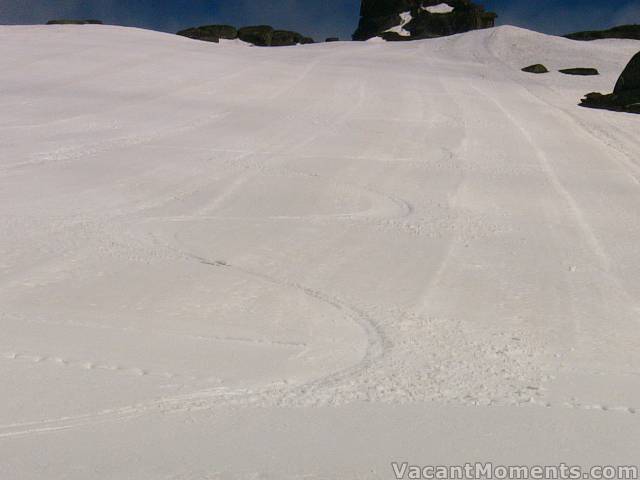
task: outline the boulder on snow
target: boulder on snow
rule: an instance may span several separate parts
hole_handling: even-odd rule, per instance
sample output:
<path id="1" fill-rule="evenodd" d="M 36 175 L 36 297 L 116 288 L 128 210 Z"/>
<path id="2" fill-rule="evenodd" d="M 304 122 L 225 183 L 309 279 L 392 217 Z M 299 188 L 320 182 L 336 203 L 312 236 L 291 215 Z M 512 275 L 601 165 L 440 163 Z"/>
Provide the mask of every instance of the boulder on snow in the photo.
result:
<path id="1" fill-rule="evenodd" d="M 544 65 L 540 64 L 536 64 L 520 69 L 524 72 L 538 74 L 542 74 L 547 73 L 549 72 L 547 68 Z"/>
<path id="2" fill-rule="evenodd" d="M 183 36 L 198 40 L 218 43 L 220 39 L 229 39 L 231 40 L 237 38 L 238 34 L 236 28 L 228 25 L 206 25 L 198 27 L 190 28 L 178 32 L 177 35 Z"/>
<path id="3" fill-rule="evenodd" d="M 640 90 L 640 51 L 632 59 L 626 67 L 619 78 L 614 88 L 614 93 L 619 94 L 630 91 L 635 91 Z"/>
<path id="4" fill-rule="evenodd" d="M 261 25 L 257 26 L 251 26 L 243 27 L 238 30 L 238 38 L 243 41 L 250 43 L 257 46 L 271 46 L 274 29 L 270 26 L 266 25 Z"/>
<path id="5" fill-rule="evenodd" d="M 591 76 L 599 75 L 599 71 L 594 68 L 571 68 L 567 69 L 562 69 L 558 72 L 568 75 Z"/>
<path id="6" fill-rule="evenodd" d="M 274 30 L 273 32 L 270 46 L 276 47 L 279 46 L 291 46 L 301 44 L 305 44 L 314 43 L 314 40 L 299 33 L 294 31 L 280 30 Z"/>
<path id="7" fill-rule="evenodd" d="M 474 3 L 470 0 L 362 0 L 360 22 L 357 30 L 353 35 L 353 40 L 366 40 L 378 36 L 390 41 L 401 41 L 440 37 L 494 26 L 497 15 L 491 12 L 486 12 L 482 6 Z"/>
<path id="8" fill-rule="evenodd" d="M 284 30 L 274 30 L 272 34 L 271 42 L 271 46 L 288 46 L 300 44 L 303 37 L 302 35 L 296 32 Z"/>
<path id="9" fill-rule="evenodd" d="M 86 24 L 102 25 L 103 23 L 102 21 L 93 19 L 82 20 L 72 19 L 56 19 L 47 21 L 47 25 L 88 25 Z"/>
<path id="10" fill-rule="evenodd" d="M 585 98 L 581 101 L 581 106 L 587 107 L 634 113 L 640 113 L 640 51 L 632 59 L 620 76 L 615 86 L 613 93 L 609 94 L 604 94 L 595 92 L 587 94 Z"/>
<path id="11" fill-rule="evenodd" d="M 617 26 L 607 30 L 595 31 L 583 31 L 565 35 L 565 37 L 573 40 L 588 41 L 611 38 L 620 39 L 631 39 L 640 40 L 640 25 L 625 25 Z"/>

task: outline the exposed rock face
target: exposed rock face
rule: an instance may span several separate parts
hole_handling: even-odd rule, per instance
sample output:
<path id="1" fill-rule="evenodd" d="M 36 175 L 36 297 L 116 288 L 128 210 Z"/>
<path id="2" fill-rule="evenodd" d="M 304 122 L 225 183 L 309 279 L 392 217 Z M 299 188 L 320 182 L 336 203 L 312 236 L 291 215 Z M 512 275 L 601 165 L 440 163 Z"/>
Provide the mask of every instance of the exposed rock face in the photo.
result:
<path id="1" fill-rule="evenodd" d="M 614 88 L 614 94 L 620 94 L 630 91 L 636 91 L 640 90 L 640 51 L 632 59 L 620 76 Z"/>
<path id="2" fill-rule="evenodd" d="M 390 41 L 402 41 L 445 36 L 477 29 L 488 28 L 495 26 L 496 13 L 485 12 L 484 7 L 474 3 L 470 0 L 362 0 L 361 9 L 361 19 L 357 30 L 353 35 L 353 40 L 365 40 L 378 36 Z"/>
<path id="3" fill-rule="evenodd" d="M 622 73 L 616 84 L 612 94 L 590 93 L 583 99 L 581 105 L 587 107 L 596 108 L 635 113 L 640 113 L 640 52 L 635 55 Z"/>
<path id="4" fill-rule="evenodd" d="M 103 25 L 103 21 L 91 19 L 86 20 L 66 19 L 57 19 L 55 20 L 51 20 L 47 22 L 47 25 L 81 25 L 92 24 Z"/>
<path id="5" fill-rule="evenodd" d="M 562 69 L 558 72 L 568 75 L 591 76 L 599 75 L 599 71 L 594 68 L 571 68 L 567 69 Z"/>
<path id="6" fill-rule="evenodd" d="M 535 64 L 524 68 L 522 68 L 522 71 L 527 73 L 542 74 L 547 73 L 549 72 L 547 68 L 544 65 L 540 64 Z"/>
<path id="7" fill-rule="evenodd" d="M 297 32 L 282 30 L 275 30 L 273 27 L 266 25 L 242 27 L 238 31 L 235 27 L 227 25 L 207 25 L 204 26 L 186 29 L 176 33 L 179 35 L 198 40 L 218 43 L 222 39 L 227 39 L 232 40 L 238 38 L 243 41 L 250 43 L 257 46 L 288 46 L 302 44 L 314 43 L 313 39 L 304 36 Z"/>
<path id="8" fill-rule="evenodd" d="M 566 35 L 565 37 L 573 40 L 590 41 L 600 39 L 612 38 L 623 39 L 631 39 L 640 40 L 640 25 L 621 25 L 608 30 L 596 31 L 588 31 L 578 32 Z"/>
<path id="9" fill-rule="evenodd" d="M 237 38 L 238 34 L 236 28 L 228 25 L 206 25 L 202 26 L 183 30 L 177 33 L 179 35 L 198 40 L 218 43 L 220 39 L 229 39 L 231 40 Z"/>

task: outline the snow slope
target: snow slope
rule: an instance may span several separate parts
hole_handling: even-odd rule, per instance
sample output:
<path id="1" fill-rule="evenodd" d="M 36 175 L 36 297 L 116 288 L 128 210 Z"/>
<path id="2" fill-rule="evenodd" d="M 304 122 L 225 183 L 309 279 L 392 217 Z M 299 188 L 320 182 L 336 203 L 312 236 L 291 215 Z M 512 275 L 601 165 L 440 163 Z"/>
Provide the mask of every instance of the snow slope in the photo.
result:
<path id="1" fill-rule="evenodd" d="M 640 440 L 640 117 L 575 107 L 584 92 L 608 90 L 640 44 L 633 41 L 576 42 L 509 27 L 411 43 L 335 43 L 275 49 L 210 44 L 148 31 L 105 26 L 0 27 L 0 331 L 0 479 L 321 479 L 392 478 L 391 461 L 433 464 L 482 460 L 509 463 L 637 463 Z M 600 77 L 524 74 L 519 68 L 539 61 L 551 68 L 597 67 Z"/>

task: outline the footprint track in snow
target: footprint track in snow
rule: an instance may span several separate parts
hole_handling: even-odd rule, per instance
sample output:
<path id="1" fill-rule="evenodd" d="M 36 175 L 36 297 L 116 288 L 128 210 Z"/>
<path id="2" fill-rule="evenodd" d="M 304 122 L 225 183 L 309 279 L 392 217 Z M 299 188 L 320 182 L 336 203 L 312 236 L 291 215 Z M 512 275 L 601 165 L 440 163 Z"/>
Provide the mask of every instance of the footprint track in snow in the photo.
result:
<path id="1" fill-rule="evenodd" d="M 128 366 L 97 361 L 69 359 L 63 358 L 59 356 L 43 355 L 29 353 L 15 352 L 5 352 L 0 356 L 5 359 L 12 361 L 29 362 L 35 364 L 45 364 L 90 371 L 101 371 L 112 372 L 124 375 L 143 377 L 153 377 L 165 379 L 175 379 L 187 381 L 210 380 L 193 376 L 176 373 L 154 371 L 149 369 L 133 366 Z"/>

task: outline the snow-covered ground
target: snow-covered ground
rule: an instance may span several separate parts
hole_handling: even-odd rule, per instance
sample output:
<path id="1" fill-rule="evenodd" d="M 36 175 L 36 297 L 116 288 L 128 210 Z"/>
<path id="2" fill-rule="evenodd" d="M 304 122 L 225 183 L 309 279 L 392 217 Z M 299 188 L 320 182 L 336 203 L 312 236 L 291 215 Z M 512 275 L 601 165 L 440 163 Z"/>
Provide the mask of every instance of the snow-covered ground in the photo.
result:
<path id="1" fill-rule="evenodd" d="M 640 46 L 634 41 L 575 42 L 509 27 L 411 43 L 335 43 L 275 49 L 210 44 L 144 30 L 101 26 L 0 27 L 0 382 L 0 479 L 392 479 L 391 461 L 433 464 L 491 460 L 503 463 L 638 463 L 640 432 L 640 116 L 577 108 L 583 93 L 611 90 L 620 71 Z M 597 67 L 600 77 L 525 74 L 520 68 L 540 61 L 550 68 Z"/>

